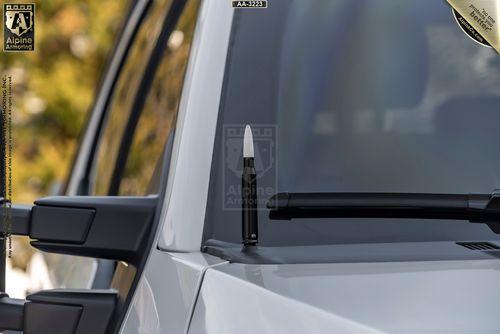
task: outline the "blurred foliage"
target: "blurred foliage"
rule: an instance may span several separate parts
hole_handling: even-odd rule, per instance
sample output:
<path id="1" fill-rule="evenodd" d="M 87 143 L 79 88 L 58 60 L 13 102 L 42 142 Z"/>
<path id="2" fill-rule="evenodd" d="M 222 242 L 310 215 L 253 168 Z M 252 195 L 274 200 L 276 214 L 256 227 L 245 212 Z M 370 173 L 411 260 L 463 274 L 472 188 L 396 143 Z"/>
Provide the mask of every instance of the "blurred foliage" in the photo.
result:
<path id="1" fill-rule="evenodd" d="M 124 16 L 116 14 L 126 14 L 127 0 L 90 0 L 86 1 L 66 0 L 53 0 L 49 1 L 36 1 L 35 24 L 35 52 L 0 52 L 0 73 L 13 76 L 13 139 L 14 143 L 13 162 L 13 201 L 19 203 L 29 203 L 38 197 L 50 194 L 52 185 L 65 181 L 75 150 L 78 136 L 91 105 L 98 82 L 107 58 L 112 48 Z"/>
<path id="2" fill-rule="evenodd" d="M 170 36 L 163 58 L 155 74 L 136 129 L 120 186 L 119 195 L 142 195 L 158 192 L 159 180 L 151 182 L 161 154 L 174 125 L 180 100 L 183 80 L 195 27 L 200 0 L 189 0 L 186 5 L 173 32 Z"/>

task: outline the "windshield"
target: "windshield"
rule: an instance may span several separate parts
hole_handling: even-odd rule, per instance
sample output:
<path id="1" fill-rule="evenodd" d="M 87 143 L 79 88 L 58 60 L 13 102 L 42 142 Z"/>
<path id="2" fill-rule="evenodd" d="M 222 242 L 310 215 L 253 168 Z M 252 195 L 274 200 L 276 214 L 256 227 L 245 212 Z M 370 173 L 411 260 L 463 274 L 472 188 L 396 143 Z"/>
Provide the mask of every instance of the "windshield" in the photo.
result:
<path id="1" fill-rule="evenodd" d="M 256 166 L 258 178 L 260 245 L 301 245 L 342 243 L 493 239 L 498 237 L 485 226 L 463 222 L 428 221 L 369 219 L 338 219 L 336 225 L 320 220 L 269 221 L 265 203 L 276 192 L 405 192 L 428 193 L 490 193 L 500 186 L 500 57 L 491 49 L 477 43 L 464 34 L 445 1 L 425 0 L 329 0 L 291 1 L 269 1 L 269 9 L 236 10 L 228 57 L 212 166 L 204 238 L 235 242 L 241 242 L 241 212 L 240 208 L 242 131 L 245 124 L 253 125 L 256 148 Z"/>

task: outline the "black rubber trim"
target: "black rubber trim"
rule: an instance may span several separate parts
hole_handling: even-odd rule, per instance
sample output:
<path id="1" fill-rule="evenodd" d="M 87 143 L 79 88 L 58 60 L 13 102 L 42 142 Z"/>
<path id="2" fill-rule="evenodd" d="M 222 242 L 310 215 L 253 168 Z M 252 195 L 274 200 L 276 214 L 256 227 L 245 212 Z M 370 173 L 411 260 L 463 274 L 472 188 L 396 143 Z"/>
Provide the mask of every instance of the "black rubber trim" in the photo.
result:
<path id="1" fill-rule="evenodd" d="M 112 49 L 107 58 L 103 68 L 105 69 L 104 74 L 100 76 L 94 95 L 97 96 L 101 90 L 104 82 L 108 74 L 108 70 L 113 60 L 116 56 L 117 49 L 127 25 L 129 19 L 136 7 L 137 0 L 133 0 L 129 5 L 126 15 L 123 21 Z M 79 133 L 77 143 L 79 143 L 76 151 L 72 158 L 69 171 L 74 171 L 73 170 L 80 152 L 83 139 L 88 130 L 89 124 L 93 113 L 89 112 L 86 116 L 86 119 L 83 127 Z M 67 193 L 67 189 L 71 178 L 71 172 L 66 175 L 66 177 L 60 191 L 56 194 L 62 195 Z M 123 64 L 123 59 L 125 59 L 129 48 L 127 48 L 118 66 L 117 71 L 119 73 Z M 116 76 L 115 76 L 110 88 L 110 93 L 116 82 Z M 96 98 L 94 98 L 94 103 L 89 110 L 94 110 Z M 134 38 L 137 28 L 132 33 L 131 40 Z M 91 147 L 91 154 L 95 148 L 95 142 Z M 76 193 L 79 195 L 87 195 L 87 193 Z M 88 164 L 85 169 L 88 170 Z M 106 99 L 109 100 L 109 95 Z M 98 129 L 101 128 L 99 124 Z M 136 25 L 139 26 L 140 22 Z M 147 11 L 147 5 L 145 9 Z M 81 183 L 79 187 L 82 187 Z M 84 178 L 85 180 L 85 173 Z"/>
<path id="2" fill-rule="evenodd" d="M 118 193 L 121 181 L 136 128 L 151 86 L 154 76 L 166 50 L 169 38 L 177 23 L 179 17 L 187 1 L 188 0 L 178 0 L 173 2 L 165 18 L 162 29 L 141 80 L 132 108 L 131 114 L 128 119 L 116 160 L 108 192 L 108 195 L 117 195 Z"/>
<path id="3" fill-rule="evenodd" d="M 90 186 L 90 176 L 97 149 L 102 133 L 106 117 L 107 117 L 109 104 L 113 95 L 114 89 L 119 78 L 123 67 L 127 58 L 130 48 L 136 37 L 137 32 L 142 24 L 143 21 L 151 6 L 151 1 L 149 1 L 142 12 L 141 16 L 133 30 L 132 35 L 120 60 L 116 74 L 112 81 L 108 96 L 107 96 L 102 109 L 103 111 L 100 117 L 96 131 L 93 140 L 86 165 L 84 174 L 79 183 L 77 194 L 80 195 L 88 195 Z M 89 116 L 89 121 L 92 116 L 92 112 Z M 128 20 L 125 23 L 124 27 L 126 27 Z M 135 5 L 133 7 L 135 10 Z M 132 14 L 130 13 L 128 17 Z"/>
<path id="4" fill-rule="evenodd" d="M 260 246 L 244 247 L 240 244 L 229 243 L 212 239 L 205 242 L 201 251 L 232 263 L 251 264 L 287 264 L 340 263 L 367 263 L 390 262 L 427 261 L 474 260 L 496 259 L 500 258 L 500 251 L 496 250 L 472 251 L 452 241 L 418 242 L 386 243 L 340 244 L 305 246 L 290 246 L 272 247 Z"/>

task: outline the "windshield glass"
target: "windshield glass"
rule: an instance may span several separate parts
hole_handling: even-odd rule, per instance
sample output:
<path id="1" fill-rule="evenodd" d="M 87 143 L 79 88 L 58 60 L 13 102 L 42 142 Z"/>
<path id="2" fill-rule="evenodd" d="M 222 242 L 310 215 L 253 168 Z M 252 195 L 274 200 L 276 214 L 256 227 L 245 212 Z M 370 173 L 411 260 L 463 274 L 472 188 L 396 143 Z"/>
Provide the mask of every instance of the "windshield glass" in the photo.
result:
<path id="1" fill-rule="evenodd" d="M 256 166 L 258 178 L 260 245 L 298 245 L 339 243 L 490 239 L 498 238 L 485 225 L 460 222 L 368 219 L 339 219 L 333 224 L 323 220 L 269 221 L 265 203 L 275 192 L 414 192 L 437 193 L 490 193 L 500 186 L 500 58 L 493 49 L 480 45 L 464 34 L 445 1 L 425 0 L 328 0 L 290 1 L 270 1 L 267 10 L 236 10 L 228 58 L 213 159 L 204 238 L 235 242 L 241 242 L 241 164 L 242 130 L 245 124 L 253 125 L 256 148 Z"/>

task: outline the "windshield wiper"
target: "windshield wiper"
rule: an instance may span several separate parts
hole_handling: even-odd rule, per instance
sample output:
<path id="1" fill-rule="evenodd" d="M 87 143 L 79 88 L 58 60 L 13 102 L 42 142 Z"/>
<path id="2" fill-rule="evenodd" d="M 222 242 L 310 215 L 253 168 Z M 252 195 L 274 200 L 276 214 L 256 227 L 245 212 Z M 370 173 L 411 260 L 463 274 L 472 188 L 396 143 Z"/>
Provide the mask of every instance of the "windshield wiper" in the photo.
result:
<path id="1" fill-rule="evenodd" d="M 295 218 L 398 218 L 421 219 L 465 220 L 475 223 L 485 223 L 496 233 L 500 234 L 500 191 L 492 194 L 436 194 L 414 193 L 279 193 L 270 198 L 267 204 L 270 219 L 288 220 Z"/>

